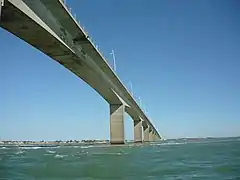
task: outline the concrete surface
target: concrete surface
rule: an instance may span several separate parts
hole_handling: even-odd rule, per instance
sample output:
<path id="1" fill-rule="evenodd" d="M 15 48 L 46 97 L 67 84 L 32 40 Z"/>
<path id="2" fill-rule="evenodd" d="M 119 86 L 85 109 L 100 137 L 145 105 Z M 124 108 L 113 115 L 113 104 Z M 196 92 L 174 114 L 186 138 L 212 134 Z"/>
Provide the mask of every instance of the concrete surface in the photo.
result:
<path id="1" fill-rule="evenodd" d="M 88 35 L 83 30 L 80 25 L 61 0 L 5 0 L 2 9 L 1 7 L 0 26 L 44 53 L 79 77 L 94 89 L 110 104 L 125 104 L 124 111 L 128 113 L 131 117 L 142 117 L 142 119 L 160 138 L 160 136 L 154 126 L 145 114 L 127 89 L 99 51 L 92 42 Z M 122 142 L 122 138 L 123 134 L 118 142 Z M 121 129 L 121 122 L 118 127 Z M 117 129 L 114 125 L 114 129 Z"/>
<path id="2" fill-rule="evenodd" d="M 134 142 L 137 143 L 144 141 L 143 140 L 143 132 L 142 125 L 142 121 L 140 120 L 137 121 L 137 120 L 132 121 L 134 122 Z"/>
<path id="3" fill-rule="evenodd" d="M 113 144 L 124 144 L 125 142 L 124 122 L 124 120 L 125 106 L 120 104 L 121 105 L 116 104 L 118 105 L 110 105 L 110 143 Z"/>

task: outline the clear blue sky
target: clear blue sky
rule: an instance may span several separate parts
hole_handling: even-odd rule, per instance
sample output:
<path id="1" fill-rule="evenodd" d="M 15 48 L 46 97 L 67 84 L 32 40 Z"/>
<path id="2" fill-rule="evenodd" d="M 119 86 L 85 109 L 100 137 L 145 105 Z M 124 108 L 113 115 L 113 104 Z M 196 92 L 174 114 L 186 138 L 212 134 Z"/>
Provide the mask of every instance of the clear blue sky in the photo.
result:
<path id="1" fill-rule="evenodd" d="M 240 20 L 239 1 L 217 1 L 202 0 L 195 1 L 143 0 L 133 1 L 125 0 L 117 1 L 107 0 L 103 1 L 89 0 L 81 1 L 67 0 L 68 4 L 73 10 L 85 28 L 97 43 L 111 64 L 112 60 L 110 53 L 114 47 L 116 53 L 117 73 L 125 84 L 129 87 L 129 81 L 132 82 L 135 97 L 141 97 L 142 103 L 156 127 L 165 138 L 217 136 L 240 136 Z M 48 140 L 63 139 L 86 139 L 90 138 L 109 139 L 109 107 L 102 97 L 95 92 L 91 87 L 64 68 L 34 48 L 0 28 L 0 87 L 0 139 L 28 139 L 39 140 L 44 139 Z M 131 119 L 126 115 L 126 139 L 133 139 L 133 127 Z"/>

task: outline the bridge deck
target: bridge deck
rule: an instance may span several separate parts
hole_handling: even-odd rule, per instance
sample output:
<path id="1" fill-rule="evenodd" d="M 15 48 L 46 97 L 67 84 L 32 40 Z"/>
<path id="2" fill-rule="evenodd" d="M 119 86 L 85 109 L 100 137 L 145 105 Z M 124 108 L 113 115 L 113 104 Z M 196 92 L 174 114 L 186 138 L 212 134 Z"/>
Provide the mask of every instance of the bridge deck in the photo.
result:
<path id="1" fill-rule="evenodd" d="M 118 94 L 125 103 L 129 106 L 126 110 L 129 115 L 134 119 L 139 118 L 139 114 L 144 121 L 145 121 L 157 132 L 155 128 L 148 118 L 141 109 L 123 84 L 104 58 L 91 41 L 70 13 L 62 2 L 58 0 L 34 0 L 36 1 L 28 0 L 9 0 L 5 2 L 2 12 L 0 26 L 6 29 L 46 54 L 64 66 L 82 79 L 99 93 L 105 100 L 111 104 L 119 104 L 121 102 L 116 94 Z"/>

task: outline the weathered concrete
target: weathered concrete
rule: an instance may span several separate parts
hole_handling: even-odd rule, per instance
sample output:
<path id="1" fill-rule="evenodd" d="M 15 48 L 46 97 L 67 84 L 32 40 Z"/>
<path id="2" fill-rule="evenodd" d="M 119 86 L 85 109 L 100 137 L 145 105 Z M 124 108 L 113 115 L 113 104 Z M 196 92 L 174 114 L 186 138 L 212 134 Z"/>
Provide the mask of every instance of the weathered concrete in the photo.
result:
<path id="1" fill-rule="evenodd" d="M 149 136 L 149 140 L 150 142 L 154 141 L 154 132 L 150 127 Z"/>
<path id="2" fill-rule="evenodd" d="M 113 144 L 124 144 L 125 142 L 124 122 L 124 120 L 125 106 L 121 104 L 122 105 L 116 104 L 118 105 L 110 105 L 110 143 Z"/>
<path id="3" fill-rule="evenodd" d="M 143 141 L 143 134 L 142 125 L 142 121 L 140 120 L 136 120 L 132 121 L 134 122 L 134 141 L 135 143 L 139 143 Z"/>
<path id="4" fill-rule="evenodd" d="M 158 138 L 155 132 L 154 134 L 154 141 L 158 141 Z"/>
<path id="5" fill-rule="evenodd" d="M 156 133 L 154 133 L 154 141 L 159 141 L 159 139 Z"/>
<path id="6" fill-rule="evenodd" d="M 157 136 L 158 138 L 158 140 L 162 140 L 162 137 L 161 136 Z"/>
<path id="7" fill-rule="evenodd" d="M 144 142 L 149 142 L 149 126 L 143 126 L 144 136 Z"/>
<path id="8" fill-rule="evenodd" d="M 139 106 L 134 98 L 121 81 L 114 70 L 110 66 L 100 52 L 95 46 L 87 34 L 80 25 L 63 2 L 58 0 L 5 0 L 4 2 L 4 6 L 0 8 L 1 14 L 0 26 L 44 53 L 69 70 L 84 81 L 100 94 L 109 104 L 120 104 L 124 101 L 127 105 L 126 112 L 132 117 L 136 117 L 141 116 L 146 123 L 156 131 L 150 120 Z"/>

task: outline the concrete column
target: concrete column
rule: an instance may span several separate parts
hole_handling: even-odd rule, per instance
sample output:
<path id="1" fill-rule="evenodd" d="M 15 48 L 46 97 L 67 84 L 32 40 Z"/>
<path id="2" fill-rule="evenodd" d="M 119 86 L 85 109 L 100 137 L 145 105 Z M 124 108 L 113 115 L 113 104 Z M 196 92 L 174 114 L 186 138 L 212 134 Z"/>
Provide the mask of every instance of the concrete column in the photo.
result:
<path id="1" fill-rule="evenodd" d="M 124 120 L 125 106 L 121 104 L 115 105 L 111 105 L 110 103 L 110 143 L 113 144 L 124 144 L 125 142 L 124 125 Z"/>
<path id="2" fill-rule="evenodd" d="M 149 126 L 147 125 L 148 126 L 143 126 L 144 134 L 144 142 L 149 142 Z"/>
<path id="3" fill-rule="evenodd" d="M 157 136 L 157 141 L 160 141 L 161 139 L 161 137 L 159 136 Z"/>
<path id="4" fill-rule="evenodd" d="M 154 136 L 154 141 L 158 141 L 157 133 L 155 133 Z"/>
<path id="5" fill-rule="evenodd" d="M 156 141 L 156 135 L 154 131 L 153 134 L 153 141 Z"/>
<path id="6" fill-rule="evenodd" d="M 152 133 L 152 137 L 153 141 L 156 141 L 157 139 L 156 132 L 154 130 Z"/>
<path id="7" fill-rule="evenodd" d="M 134 123 L 134 142 L 137 143 L 142 142 L 143 138 L 142 139 L 143 134 L 142 129 L 142 121 L 140 120 L 135 120 L 133 121 Z"/>
<path id="8" fill-rule="evenodd" d="M 154 136 L 153 131 L 154 130 L 150 129 L 149 136 L 149 140 L 150 142 L 154 141 Z"/>

